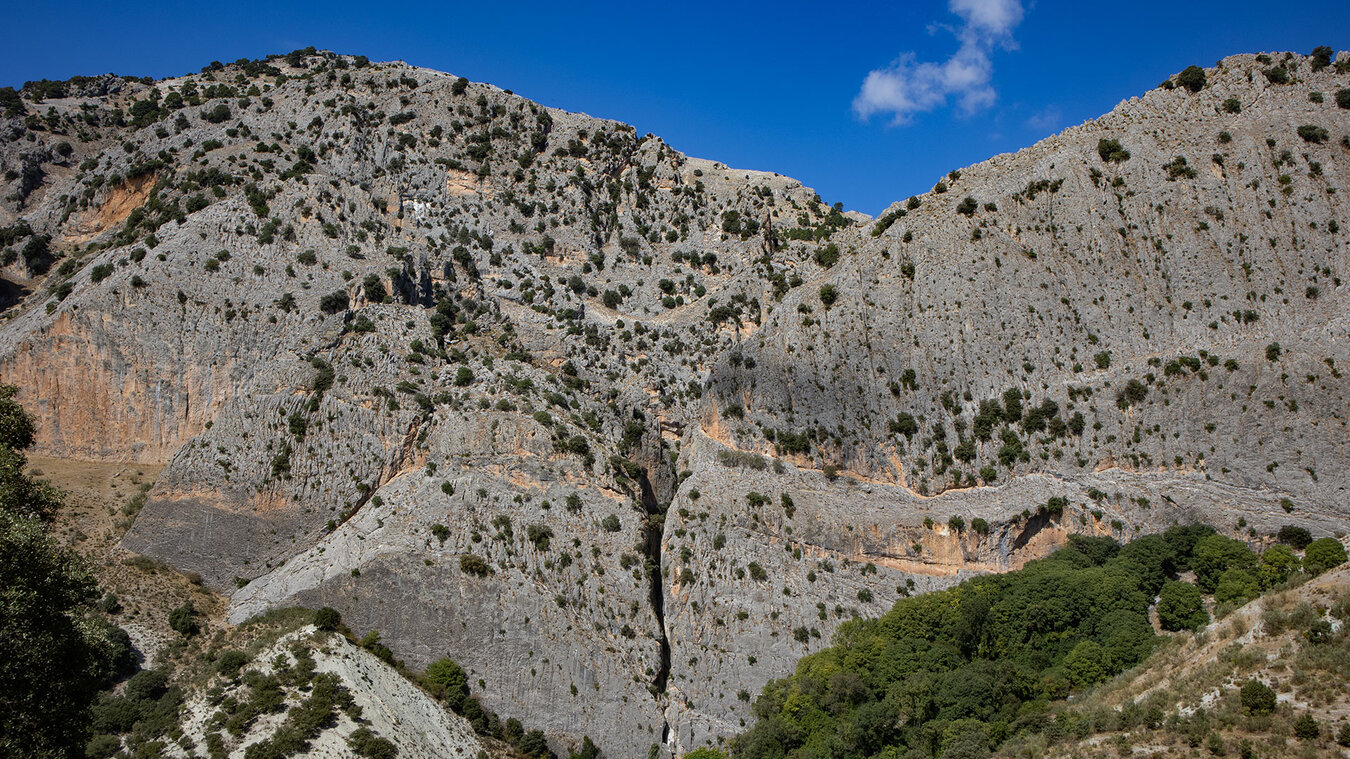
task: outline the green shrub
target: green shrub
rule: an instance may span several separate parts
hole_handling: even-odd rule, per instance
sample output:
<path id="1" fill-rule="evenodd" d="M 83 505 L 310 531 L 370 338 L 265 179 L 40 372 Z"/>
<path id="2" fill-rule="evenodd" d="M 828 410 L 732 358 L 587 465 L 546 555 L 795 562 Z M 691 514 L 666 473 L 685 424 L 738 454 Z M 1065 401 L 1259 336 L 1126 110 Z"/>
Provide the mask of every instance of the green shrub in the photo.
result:
<path id="1" fill-rule="evenodd" d="M 1310 532 L 1305 528 L 1292 525 L 1285 525 L 1280 528 L 1276 534 L 1277 539 L 1281 542 L 1293 547 L 1295 550 L 1303 550 L 1313 541 Z"/>
<path id="2" fill-rule="evenodd" d="M 288 430 L 298 439 L 303 439 L 307 431 L 308 421 L 304 416 L 298 413 L 292 413 L 288 418 Z"/>
<path id="3" fill-rule="evenodd" d="M 248 656 L 243 652 L 235 649 L 228 649 L 220 654 L 217 658 L 215 664 L 218 672 L 228 678 L 232 678 L 236 676 L 242 668 L 249 660 Z"/>
<path id="4" fill-rule="evenodd" d="M 315 611 L 313 620 L 313 624 L 320 630 L 329 631 L 335 631 L 339 629 L 342 623 L 340 614 L 336 609 L 326 606 Z"/>
<path id="5" fill-rule="evenodd" d="M 1335 56 L 1335 52 L 1330 46 L 1316 46 L 1311 53 L 1311 67 L 1314 72 L 1319 71 L 1331 65 Z"/>
<path id="6" fill-rule="evenodd" d="M 196 619 L 198 613 L 190 600 L 172 610 L 168 618 L 169 626 L 174 630 L 186 637 L 194 636 L 199 630 L 199 625 Z"/>
<path id="7" fill-rule="evenodd" d="M 315 393 L 322 393 L 331 388 L 336 376 L 334 371 L 331 365 L 316 355 L 310 362 L 312 368 L 316 369 L 314 377 L 311 383 L 311 390 Z"/>
<path id="8" fill-rule="evenodd" d="M 115 735 L 105 734 L 100 734 L 91 739 L 85 748 L 85 756 L 89 759 L 105 759 L 112 756 L 122 749 L 121 739 Z"/>
<path id="9" fill-rule="evenodd" d="M 1325 128 L 1315 125 L 1302 125 L 1297 128 L 1298 135 L 1306 142 L 1317 144 L 1323 144 L 1329 137 L 1329 133 Z"/>
<path id="10" fill-rule="evenodd" d="M 152 669 L 138 672 L 129 679 L 124 687 L 123 693 L 125 697 L 133 701 L 150 701 L 157 700 L 167 692 L 168 687 L 169 673 L 164 669 Z"/>
<path id="11" fill-rule="evenodd" d="M 339 290 L 326 295 L 321 298 L 319 302 L 319 307 L 322 312 L 330 315 L 339 313 L 347 310 L 349 301 L 347 292 L 344 290 Z"/>
<path id="12" fill-rule="evenodd" d="M 875 224 L 871 232 L 871 237 L 878 237 L 891 227 L 895 222 L 907 214 L 907 210 L 900 208 L 882 215 Z"/>
<path id="13" fill-rule="evenodd" d="M 1268 589 L 1286 581 L 1291 574 L 1300 568 L 1301 563 L 1290 547 L 1286 545 L 1281 544 L 1272 546 L 1261 555 L 1261 561 L 1257 571 L 1262 589 Z"/>
<path id="14" fill-rule="evenodd" d="M 721 230 L 726 233 L 738 235 L 742 232 L 740 212 L 734 210 L 728 210 L 722 214 L 721 221 Z"/>
<path id="15" fill-rule="evenodd" d="M 543 732 L 537 729 L 531 729 L 520 738 L 519 747 L 522 753 L 529 757 L 552 757 L 553 755 L 548 747 L 547 740 Z"/>
<path id="16" fill-rule="evenodd" d="M 381 303 L 386 299 L 387 293 L 382 278 L 373 273 L 366 276 L 363 281 L 362 285 L 364 293 L 367 299 L 375 303 Z"/>
<path id="17" fill-rule="evenodd" d="M 1101 681 L 1110 674 L 1108 661 L 1105 650 L 1098 642 L 1086 640 L 1078 643 L 1064 660 L 1063 665 L 1070 682 L 1076 687 L 1084 687 Z"/>
<path id="18" fill-rule="evenodd" d="M 139 702 L 134 699 L 104 694 L 92 705 L 92 728 L 102 733 L 115 734 L 123 734 L 131 731 L 142 713 Z"/>
<path id="19" fill-rule="evenodd" d="M 221 123 L 231 118 L 231 112 L 228 106 L 223 103 L 219 103 L 212 108 L 203 110 L 200 115 L 205 121 L 215 124 Z"/>
<path id="20" fill-rule="evenodd" d="M 376 735 L 367 727 L 361 725 L 347 737 L 347 745 L 354 751 L 356 755 L 365 759 L 394 759 L 397 755 L 397 746 L 387 739 Z"/>
<path id="21" fill-rule="evenodd" d="M 481 557 L 474 554 L 463 554 L 460 559 L 460 568 L 463 573 L 479 577 L 484 577 L 491 573 L 491 569 L 485 560 Z"/>
<path id="22" fill-rule="evenodd" d="M 1241 102 L 1238 98 L 1227 98 L 1223 104 L 1223 108 L 1226 113 L 1235 114 L 1240 113 L 1242 109 Z"/>
<path id="23" fill-rule="evenodd" d="M 1243 685 L 1240 691 L 1240 703 L 1247 712 L 1254 715 L 1268 714 L 1274 711 L 1277 697 L 1275 691 L 1259 680 L 1253 679 Z"/>
<path id="24" fill-rule="evenodd" d="M 423 684 L 436 696 L 446 701 L 450 708 L 458 712 L 469 693 L 469 688 L 467 674 L 457 663 L 446 656 L 430 663 L 422 679 Z"/>
<path id="25" fill-rule="evenodd" d="M 759 721 L 729 745 L 732 756 L 986 756 L 1013 732 L 1006 727 L 1025 714 L 1045 714 L 1048 700 L 1064 698 L 1071 685 L 1088 686 L 1130 668 L 1152 650 L 1156 640 L 1148 620 L 1149 597 L 1138 585 L 1142 575 L 1122 564 L 1104 572 L 1075 550 L 1063 550 L 1014 572 L 973 578 L 953 588 L 899 600 L 884 617 L 846 621 L 835 634 L 835 645 L 801 659 L 790 677 L 767 684 L 753 710 Z M 918 751 L 890 751 L 882 747 L 915 747 Z M 896 707 L 906 711 L 898 720 Z"/>
<path id="26" fill-rule="evenodd" d="M 1303 740 L 1314 740 L 1320 736 L 1320 727 L 1317 721 L 1310 712 L 1304 712 L 1300 717 L 1295 720 L 1293 725 L 1294 733 L 1297 737 Z"/>
<path id="27" fill-rule="evenodd" d="M 1256 575 L 1246 569 L 1229 569 L 1220 577 L 1214 592 L 1214 598 L 1217 603 L 1223 604 L 1240 605 L 1258 596 L 1261 591 L 1261 585 Z"/>
<path id="28" fill-rule="evenodd" d="M 814 260 L 821 266 L 825 268 L 830 268 L 838 262 L 840 254 L 839 248 L 833 243 L 832 243 L 817 249 L 814 254 Z"/>
<path id="29" fill-rule="evenodd" d="M 889 429 L 892 434 L 902 434 L 909 438 L 918 432 L 918 426 L 917 421 L 913 415 L 906 412 L 900 412 L 897 416 L 896 420 L 890 422 Z"/>
<path id="30" fill-rule="evenodd" d="M 1184 88 L 1193 94 L 1199 92 L 1206 86 L 1207 82 L 1205 70 L 1197 66 L 1192 65 L 1183 70 L 1175 79 L 1176 85 Z"/>
<path id="31" fill-rule="evenodd" d="M 1339 540 L 1331 537 L 1324 537 L 1311 542 L 1306 548 L 1303 564 L 1306 571 L 1314 575 L 1318 575 L 1347 562 L 1347 552 Z"/>
<path id="32" fill-rule="evenodd" d="M 1177 581 L 1168 581 L 1162 587 L 1157 605 L 1157 612 L 1162 628 L 1169 631 L 1198 630 L 1208 623 L 1210 615 L 1205 611 L 1200 590 L 1190 583 Z"/>
<path id="33" fill-rule="evenodd" d="M 1118 140 L 1102 138 L 1098 143 L 1097 150 L 1101 159 L 1106 162 L 1120 163 L 1130 159 L 1130 152 L 1123 148 Z"/>
<path id="34" fill-rule="evenodd" d="M 1195 544 L 1191 560 L 1191 568 L 1196 572 L 1196 584 L 1207 593 L 1213 593 L 1224 573 L 1231 569 L 1254 570 L 1258 559 L 1245 543 L 1215 534 L 1202 538 Z"/>
<path id="35" fill-rule="evenodd" d="M 1182 178 L 1194 179 L 1196 175 L 1196 171 L 1188 165 L 1187 159 L 1183 156 L 1177 156 L 1170 162 L 1162 166 L 1166 172 L 1168 181 L 1175 181 Z"/>
<path id="36" fill-rule="evenodd" d="M 1143 401 L 1146 397 L 1148 392 L 1148 386 L 1136 379 L 1130 379 L 1127 383 L 1125 388 L 1117 395 L 1117 403 L 1120 408 L 1124 409 L 1132 405 L 1136 405 Z"/>
<path id="37" fill-rule="evenodd" d="M 1338 90 L 1335 94 L 1335 101 L 1338 106 L 1343 109 L 1350 109 L 1350 88 L 1344 88 Z"/>
<path id="38" fill-rule="evenodd" d="M 538 524 L 527 525 L 527 536 L 530 542 L 541 552 L 547 551 L 550 545 L 550 541 L 554 534 L 551 528 L 546 525 Z"/>

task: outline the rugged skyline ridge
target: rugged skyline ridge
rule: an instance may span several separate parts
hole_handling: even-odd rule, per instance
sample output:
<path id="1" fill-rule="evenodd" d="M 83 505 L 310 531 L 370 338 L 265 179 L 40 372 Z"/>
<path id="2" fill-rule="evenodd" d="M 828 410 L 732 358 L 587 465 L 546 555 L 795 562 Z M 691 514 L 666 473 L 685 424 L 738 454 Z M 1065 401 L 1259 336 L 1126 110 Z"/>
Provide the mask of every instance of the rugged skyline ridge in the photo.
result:
<path id="1" fill-rule="evenodd" d="M 562 746 L 587 733 L 614 757 L 690 748 L 740 730 L 752 695 L 854 614 L 879 615 L 898 597 L 1039 557 L 1073 531 L 1126 537 L 1197 519 L 1258 542 L 1284 522 L 1331 530 L 1345 521 L 1346 213 L 1340 198 L 1350 121 L 1336 94 L 1350 86 L 1345 68 L 1297 55 L 1237 56 L 1028 148 L 953 173 L 929 194 L 895 204 L 878 220 L 827 206 L 795 180 L 692 158 L 620 124 L 542 107 L 500 89 L 405 65 L 304 51 L 152 83 L 101 77 L 28 89 L 2 135 L 8 280 L 30 290 L 0 328 L 0 375 L 38 416 L 42 450 L 64 456 L 168 462 L 124 546 L 201 575 L 232 598 L 234 621 L 276 605 L 336 606 L 357 632 L 373 629 L 415 667 L 448 653 L 464 664 L 491 708 L 541 727 Z"/>

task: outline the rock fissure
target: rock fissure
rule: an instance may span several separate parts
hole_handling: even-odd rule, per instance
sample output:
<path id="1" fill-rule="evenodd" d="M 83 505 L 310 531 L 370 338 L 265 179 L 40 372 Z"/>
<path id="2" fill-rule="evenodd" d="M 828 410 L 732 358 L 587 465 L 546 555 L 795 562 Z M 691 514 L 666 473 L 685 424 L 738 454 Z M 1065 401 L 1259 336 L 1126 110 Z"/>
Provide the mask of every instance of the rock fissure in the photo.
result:
<path id="1" fill-rule="evenodd" d="M 664 584 L 662 568 L 662 545 L 664 538 L 665 508 L 657 501 L 646 470 L 644 468 L 638 478 L 642 508 L 646 518 L 644 529 L 646 562 L 649 582 L 649 599 L 657 624 L 659 651 L 659 665 L 651 684 L 652 693 L 659 700 L 664 698 L 671 668 L 671 649 L 666 627 L 664 604 Z M 670 730 L 669 720 L 663 722 L 661 741 L 666 743 Z"/>

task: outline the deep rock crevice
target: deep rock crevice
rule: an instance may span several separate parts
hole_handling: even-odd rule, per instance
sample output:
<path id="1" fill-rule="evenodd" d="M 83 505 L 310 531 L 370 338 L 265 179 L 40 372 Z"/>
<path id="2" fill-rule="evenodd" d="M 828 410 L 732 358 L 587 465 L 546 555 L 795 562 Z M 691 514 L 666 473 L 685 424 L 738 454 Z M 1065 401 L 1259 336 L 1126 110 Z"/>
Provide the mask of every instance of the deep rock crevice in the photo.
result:
<path id="1" fill-rule="evenodd" d="M 644 544 L 646 569 L 649 581 L 649 599 L 657 624 L 659 651 L 659 665 L 650 687 L 655 698 L 662 699 L 665 693 L 671 668 L 671 647 L 667 636 L 664 603 L 664 582 L 662 568 L 662 548 L 666 507 L 658 502 L 645 468 L 638 477 L 642 509 L 646 516 L 644 528 Z M 665 744 L 670 730 L 669 722 L 663 724 L 661 740 Z"/>

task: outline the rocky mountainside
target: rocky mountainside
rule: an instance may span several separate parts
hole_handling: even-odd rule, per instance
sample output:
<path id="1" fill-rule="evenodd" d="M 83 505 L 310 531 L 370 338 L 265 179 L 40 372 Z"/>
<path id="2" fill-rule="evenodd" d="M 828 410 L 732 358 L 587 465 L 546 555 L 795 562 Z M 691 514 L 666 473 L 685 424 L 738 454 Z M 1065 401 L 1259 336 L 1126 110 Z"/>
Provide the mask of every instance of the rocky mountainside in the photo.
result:
<path id="1" fill-rule="evenodd" d="M 109 76 L 30 84 L 0 103 L 4 323 L 0 327 L 0 377 L 38 417 L 42 454 L 165 464 L 123 546 L 199 575 L 231 598 L 236 622 L 278 605 L 333 606 L 359 635 L 373 629 L 414 668 L 448 654 L 464 665 L 486 706 L 544 730 L 559 749 L 591 736 L 609 756 L 674 755 L 740 730 L 753 692 L 823 644 L 844 619 L 882 614 L 897 598 L 1040 557 L 1075 531 L 1123 538 L 1198 519 L 1259 544 L 1283 523 L 1327 533 L 1345 527 L 1347 431 L 1347 215 L 1340 188 L 1350 173 L 1350 76 L 1346 65 L 1297 55 L 1235 56 L 1183 76 L 1030 148 L 963 169 L 874 219 L 828 205 L 796 180 L 689 157 L 625 125 L 544 107 L 498 88 L 415 67 L 309 50 L 156 82 Z"/>

